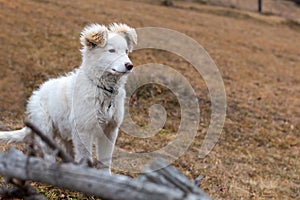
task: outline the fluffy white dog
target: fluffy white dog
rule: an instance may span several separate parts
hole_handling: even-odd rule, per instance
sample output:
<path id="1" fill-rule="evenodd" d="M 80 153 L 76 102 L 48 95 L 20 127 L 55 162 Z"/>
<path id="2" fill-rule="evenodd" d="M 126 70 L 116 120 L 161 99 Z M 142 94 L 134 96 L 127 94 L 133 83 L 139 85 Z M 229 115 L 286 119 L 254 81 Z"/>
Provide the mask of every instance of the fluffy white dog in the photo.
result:
<path id="1" fill-rule="evenodd" d="M 94 140 L 96 144 L 96 152 L 97 160 L 102 162 L 110 173 L 110 167 L 113 150 L 118 133 L 118 129 L 123 119 L 125 92 L 124 86 L 126 82 L 127 76 L 132 70 L 133 66 L 127 54 L 132 51 L 134 45 L 138 44 L 136 30 L 124 24 L 113 23 L 107 27 L 103 25 L 93 24 L 86 27 L 81 34 L 80 40 L 83 47 L 81 51 L 82 55 L 82 63 L 79 68 L 65 76 L 50 80 L 41 85 L 39 89 L 35 91 L 29 100 L 27 107 L 27 111 L 28 119 L 41 129 L 43 133 L 59 142 L 60 146 L 73 156 L 75 161 L 79 162 L 83 159 L 88 159 L 92 160 L 92 148 Z M 15 143 L 25 141 L 32 133 L 28 126 L 16 131 L 0 132 L 0 141 L 8 143 Z M 43 152 L 46 159 L 53 159 L 53 154 L 47 146 L 40 138 L 35 137 Z"/>

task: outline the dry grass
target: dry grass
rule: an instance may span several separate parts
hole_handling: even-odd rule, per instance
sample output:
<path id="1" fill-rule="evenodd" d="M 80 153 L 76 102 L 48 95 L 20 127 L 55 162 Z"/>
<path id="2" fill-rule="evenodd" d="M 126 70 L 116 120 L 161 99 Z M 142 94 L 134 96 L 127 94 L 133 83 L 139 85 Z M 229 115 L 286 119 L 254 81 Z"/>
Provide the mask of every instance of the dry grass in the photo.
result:
<path id="1" fill-rule="evenodd" d="M 219 142 L 210 154 L 203 159 L 198 158 L 198 151 L 209 123 L 210 115 L 210 101 L 205 83 L 187 63 L 178 57 L 164 52 L 140 51 L 132 53 L 132 60 L 137 65 L 153 62 L 168 64 L 181 72 L 190 82 L 197 93 L 199 99 L 201 112 L 201 121 L 197 135 L 190 149 L 174 164 L 185 172 L 191 179 L 201 174 L 205 174 L 201 187 L 215 199 L 294 199 L 300 194 L 300 163 L 299 159 L 300 145 L 300 69 L 299 28 L 291 27 L 281 21 L 268 16 L 261 17 L 247 12 L 216 8 L 192 3 L 186 4 L 178 3 L 176 8 L 169 8 L 138 2 L 127 1 L 91 0 L 84 1 L 74 0 L 60 1 L 56 0 L 8 1 L 0 0 L 0 21 L 1 25 L 0 40 L 0 77 L 0 128 L 22 128 L 26 101 L 31 93 L 41 83 L 49 78 L 61 75 L 79 66 L 81 61 L 79 50 L 79 33 L 86 24 L 96 22 L 107 24 L 116 21 L 127 23 L 134 27 L 160 26 L 170 28 L 184 33 L 201 43 L 216 62 L 223 76 L 227 95 L 227 119 Z M 132 114 L 139 124 L 147 123 L 147 108 L 154 103 L 160 103 L 168 109 L 168 120 L 163 132 L 148 140 L 135 139 L 121 133 L 117 143 L 119 147 L 132 151 L 145 151 L 157 149 L 167 143 L 177 130 L 180 117 L 175 97 L 163 88 L 153 86 L 140 89 L 140 95 L 132 99 Z M 45 192 L 49 198 L 67 198 L 69 192 L 39 185 L 40 190 Z M 70 198 L 78 194 L 71 193 Z M 147 95 L 150 90 L 152 95 Z"/>

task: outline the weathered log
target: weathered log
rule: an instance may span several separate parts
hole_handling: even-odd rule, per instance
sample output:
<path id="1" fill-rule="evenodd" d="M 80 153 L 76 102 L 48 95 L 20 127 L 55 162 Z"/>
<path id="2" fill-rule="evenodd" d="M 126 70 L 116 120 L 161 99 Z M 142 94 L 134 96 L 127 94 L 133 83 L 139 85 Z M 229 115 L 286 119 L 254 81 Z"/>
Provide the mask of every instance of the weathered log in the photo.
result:
<path id="1" fill-rule="evenodd" d="M 158 171 L 145 173 L 143 176 L 154 173 L 156 174 L 151 176 L 159 177 L 161 171 L 164 178 L 168 177 L 169 184 L 163 185 L 163 182 L 149 181 L 138 179 L 134 179 L 121 175 L 110 175 L 99 170 L 85 167 L 71 163 L 50 163 L 40 158 L 27 156 L 15 149 L 10 149 L 8 153 L 0 153 L 0 174 L 7 177 L 34 181 L 80 192 L 105 199 L 145 199 L 162 200 L 160 199 L 181 200 L 186 199 L 191 200 L 200 199 L 198 200 L 211 199 L 200 190 L 195 188 L 188 183 L 184 175 L 180 174 L 170 166 Z M 174 181 L 169 181 L 170 177 L 173 177 L 176 183 L 174 185 Z"/>
<path id="2" fill-rule="evenodd" d="M 196 194 L 202 197 L 202 199 L 210 199 L 208 196 L 193 183 L 180 171 L 174 167 L 170 166 L 166 167 L 167 165 L 163 159 L 159 158 L 156 160 L 145 169 L 145 171 L 138 179 L 142 181 L 143 182 L 152 182 L 160 185 L 164 185 L 170 187 L 170 188 L 179 189 L 185 193 L 187 194 L 191 193 L 192 194 Z M 155 170 L 155 169 L 159 169 L 160 170 Z"/>

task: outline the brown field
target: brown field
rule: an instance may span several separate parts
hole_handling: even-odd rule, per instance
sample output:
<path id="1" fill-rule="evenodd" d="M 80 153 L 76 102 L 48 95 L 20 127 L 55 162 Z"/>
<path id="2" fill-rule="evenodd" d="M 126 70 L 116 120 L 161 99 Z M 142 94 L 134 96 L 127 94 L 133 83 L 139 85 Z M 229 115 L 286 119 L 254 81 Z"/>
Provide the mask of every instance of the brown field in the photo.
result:
<path id="1" fill-rule="evenodd" d="M 245 11 L 177 1 L 174 7 L 162 7 L 157 1 L 151 2 L 108 0 L 97 1 L 93 0 L 80 1 L 76 0 L 18 0 L 12 1 L 0 0 L 0 117 L 0 130 L 22 128 L 26 102 L 32 91 L 47 79 L 61 75 L 79 66 L 81 62 L 79 36 L 81 29 L 87 24 L 94 22 L 106 24 L 113 22 L 123 22 L 135 27 L 164 27 L 179 31 L 195 39 L 205 48 L 217 65 L 222 75 L 227 95 L 227 116 L 223 131 L 215 148 L 203 159 L 198 157 L 198 152 L 209 124 L 210 116 L 210 100 L 208 91 L 204 81 L 186 61 L 169 53 L 146 50 L 133 52 L 130 57 L 136 66 L 148 63 L 162 63 L 176 69 L 186 77 L 196 91 L 201 112 L 201 120 L 195 139 L 186 153 L 173 163 L 177 167 L 193 180 L 203 173 L 201 188 L 215 199 L 296 199 L 300 192 L 300 38 L 300 27 L 295 23 L 278 16 L 261 15 Z M 134 152 L 154 151 L 168 143 L 176 133 L 180 119 L 180 111 L 175 97 L 167 90 L 158 86 L 143 87 L 137 95 L 132 98 L 131 114 L 136 122 L 141 125 L 149 122 L 147 110 L 154 103 L 161 103 L 168 112 L 168 119 L 163 130 L 151 139 L 136 139 L 121 132 L 116 145 L 122 148 Z M 49 199 L 66 198 L 83 198 L 80 194 L 34 183 Z M 7 145 L 1 145 L 2 150 L 7 150 Z M 133 176 L 137 174 L 127 174 Z"/>

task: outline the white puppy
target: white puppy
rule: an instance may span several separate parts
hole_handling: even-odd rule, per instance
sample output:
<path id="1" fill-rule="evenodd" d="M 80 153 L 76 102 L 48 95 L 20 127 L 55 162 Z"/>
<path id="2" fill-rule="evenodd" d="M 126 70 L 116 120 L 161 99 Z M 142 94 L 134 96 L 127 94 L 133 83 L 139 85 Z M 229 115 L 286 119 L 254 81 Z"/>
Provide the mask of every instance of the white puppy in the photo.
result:
<path id="1" fill-rule="evenodd" d="M 128 75 L 132 70 L 133 66 L 127 54 L 132 51 L 133 45 L 137 44 L 137 38 L 136 31 L 132 28 L 124 24 L 118 24 L 114 23 L 107 27 L 102 25 L 94 24 L 88 26 L 82 31 L 80 40 L 83 47 L 81 51 L 82 55 L 82 63 L 79 68 L 65 76 L 47 81 L 36 91 L 33 94 L 29 100 L 27 107 L 27 113 L 29 121 L 38 126 L 43 133 L 59 142 L 60 146 L 73 156 L 78 163 L 81 159 L 88 159 L 92 160 L 92 151 L 93 141 L 96 141 L 96 152 L 97 160 L 106 165 L 109 172 L 114 145 L 118 134 L 118 128 L 123 120 L 125 91 L 124 86 Z M 0 141 L 11 143 L 21 142 L 25 140 L 32 134 L 29 128 L 25 127 L 21 130 L 6 132 L 0 132 Z M 53 159 L 53 156 L 49 148 L 37 137 L 35 137 L 42 149 L 46 159 Z"/>

